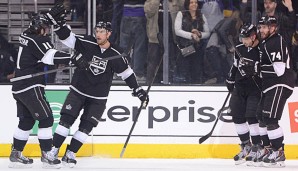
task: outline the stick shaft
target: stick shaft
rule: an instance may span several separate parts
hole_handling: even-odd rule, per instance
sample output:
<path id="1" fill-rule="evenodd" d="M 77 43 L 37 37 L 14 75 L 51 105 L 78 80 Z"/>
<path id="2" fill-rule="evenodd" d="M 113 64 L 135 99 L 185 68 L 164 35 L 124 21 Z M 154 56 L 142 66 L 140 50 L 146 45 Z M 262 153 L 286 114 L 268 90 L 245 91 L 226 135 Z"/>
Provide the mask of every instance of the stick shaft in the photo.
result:
<path id="1" fill-rule="evenodd" d="M 242 58 L 242 55 L 241 54 L 235 45 L 233 41 L 231 36 L 229 36 L 228 39 L 232 46 L 235 50 L 235 51 L 239 57 L 240 58 Z"/>
<path id="2" fill-rule="evenodd" d="M 225 100 L 221 108 L 218 112 L 218 115 L 214 124 L 210 132 L 204 136 L 199 139 L 199 143 L 201 144 L 202 143 L 210 137 L 211 137 L 212 134 L 218 122 L 220 117 L 221 117 L 223 110 L 229 98 L 231 93 L 229 91 L 228 95 L 227 95 Z"/>
<path id="3" fill-rule="evenodd" d="M 60 71 L 61 71 L 72 68 L 72 67 L 76 67 L 74 66 L 66 66 L 64 67 L 63 67 L 51 70 L 41 72 L 33 74 L 24 75 L 24 76 L 17 77 L 10 79 L 10 82 L 13 82 L 22 80 L 34 77 L 43 75 L 53 73 Z M 93 64 L 91 63 L 105 61 L 116 59 L 121 57 L 126 56 L 126 53 L 124 53 L 122 54 L 113 56 L 105 58 L 100 59 L 95 61 L 89 61 L 88 64 Z"/>
<path id="4" fill-rule="evenodd" d="M 138 110 L 137 115 L 136 115 L 132 126 L 126 140 L 124 145 L 120 154 L 120 158 L 122 158 L 126 149 L 128 143 L 137 121 L 143 107 L 143 103 L 145 102 L 142 102 Z M 156 68 L 155 69 L 153 78 L 148 87 L 146 93 L 147 91 L 147 95 L 148 95 L 152 85 L 154 81 L 157 74 L 159 68 L 162 62 L 162 59 L 164 58 L 161 57 L 159 62 Z M 162 36 L 159 32 L 158 34 L 158 38 L 161 49 L 161 53 L 163 54 L 164 52 L 162 38 Z"/>

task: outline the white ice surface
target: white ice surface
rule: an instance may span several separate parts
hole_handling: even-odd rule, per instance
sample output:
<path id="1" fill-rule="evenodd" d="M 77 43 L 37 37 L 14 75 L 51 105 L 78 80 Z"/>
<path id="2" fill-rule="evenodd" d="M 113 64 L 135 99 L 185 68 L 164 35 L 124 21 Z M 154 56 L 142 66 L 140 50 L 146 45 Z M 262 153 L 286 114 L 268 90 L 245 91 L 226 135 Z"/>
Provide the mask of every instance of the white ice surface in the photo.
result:
<path id="1" fill-rule="evenodd" d="M 249 167 L 244 164 L 235 166 L 233 159 L 124 159 L 113 159 L 90 157 L 84 157 L 82 158 L 77 158 L 78 164 L 73 168 L 69 168 L 63 167 L 59 170 L 90 171 L 250 171 L 254 170 L 271 171 L 298 171 L 298 160 L 286 160 L 286 168 L 275 168 L 253 167 Z M 8 168 L 9 161 L 8 158 L 0 158 L 0 171 L 28 170 L 48 170 L 46 171 L 55 170 L 59 169 L 43 169 L 39 158 L 34 158 L 34 163 L 32 168 L 20 169 L 14 169 Z"/>

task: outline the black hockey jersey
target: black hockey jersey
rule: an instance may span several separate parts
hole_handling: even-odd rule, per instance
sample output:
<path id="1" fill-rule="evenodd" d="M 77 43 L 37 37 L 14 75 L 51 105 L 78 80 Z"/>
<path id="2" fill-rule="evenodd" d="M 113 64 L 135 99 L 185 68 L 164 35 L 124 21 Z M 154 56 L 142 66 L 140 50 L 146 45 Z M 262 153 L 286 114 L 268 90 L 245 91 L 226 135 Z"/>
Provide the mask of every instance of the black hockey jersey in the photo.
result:
<path id="1" fill-rule="evenodd" d="M 282 86 L 292 90 L 294 88 L 295 82 L 295 75 L 290 65 L 290 61 L 289 52 L 285 41 L 283 40 L 282 36 L 278 34 L 275 34 L 262 41 L 260 45 L 261 53 L 261 72 L 263 92 L 265 92 L 277 86 Z M 285 65 L 285 70 L 283 74 L 279 76 L 274 68 L 274 64 L 278 64 L 279 63 L 284 63 Z"/>
<path id="2" fill-rule="evenodd" d="M 261 84 L 261 80 L 259 76 L 255 75 L 257 76 L 252 77 L 241 73 L 241 69 L 239 69 L 239 64 L 240 58 L 246 58 L 255 61 L 260 61 L 259 49 L 258 46 L 254 47 L 245 47 L 245 45 L 241 43 L 242 44 L 237 45 L 236 47 L 238 51 L 240 54 L 235 53 L 234 57 L 234 61 L 229 74 L 231 78 L 232 77 L 235 78 L 235 87 L 244 88 L 248 90 L 254 91 L 256 90 L 260 91 Z"/>
<path id="3" fill-rule="evenodd" d="M 98 62 L 91 64 L 87 70 L 76 69 L 73 76 L 70 88 L 79 93 L 87 97 L 98 99 L 107 99 L 112 83 L 114 73 L 121 74 L 122 78 L 134 74 L 132 70 L 129 66 L 126 57 L 114 59 L 113 60 L 105 61 Z M 56 33 L 63 43 L 69 47 L 74 49 L 83 55 L 84 60 L 88 61 L 96 61 L 96 60 L 121 54 L 122 52 L 119 48 L 112 45 L 107 49 L 101 49 L 96 40 L 93 36 L 88 35 L 84 36 L 80 36 L 76 35 L 70 31 L 68 27 L 64 27 L 59 30 Z"/>
<path id="4" fill-rule="evenodd" d="M 35 34 L 28 34 L 25 32 L 19 36 L 19 46 L 18 55 L 16 63 L 15 77 L 19 77 L 22 76 L 36 73 L 44 71 L 45 64 L 53 65 L 55 63 L 68 64 L 70 59 L 70 54 L 69 54 L 55 50 L 53 45 L 50 40 L 50 36 L 43 36 Z M 45 86 L 45 76 L 38 76 L 31 78 L 13 82 L 12 89 L 13 93 L 17 93 L 22 92 L 31 88 L 38 86 Z"/>

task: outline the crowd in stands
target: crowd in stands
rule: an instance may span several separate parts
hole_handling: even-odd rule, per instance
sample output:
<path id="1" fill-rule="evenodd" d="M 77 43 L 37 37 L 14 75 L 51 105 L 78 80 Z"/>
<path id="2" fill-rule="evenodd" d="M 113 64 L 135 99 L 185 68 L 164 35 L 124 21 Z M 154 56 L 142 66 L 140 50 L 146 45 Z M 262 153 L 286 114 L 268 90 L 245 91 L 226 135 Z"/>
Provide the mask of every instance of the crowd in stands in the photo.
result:
<path id="1" fill-rule="evenodd" d="M 173 84 L 223 84 L 232 63 L 235 50 L 234 45 L 239 43 L 238 35 L 239 29 L 243 23 L 251 22 L 251 16 L 252 6 L 251 0 L 168 0 L 169 18 L 169 81 Z M 129 61 L 139 81 L 143 81 L 148 84 L 153 81 L 154 71 L 162 57 L 163 51 L 160 47 L 157 37 L 158 33 L 162 33 L 164 25 L 163 18 L 163 0 L 96 0 L 97 19 L 111 21 L 113 31 L 110 41 L 125 50 L 132 48 L 129 58 Z M 292 8 L 297 8 L 297 2 L 292 0 L 292 4 L 283 4 L 281 0 L 277 0 L 277 7 L 273 9 L 265 5 L 264 0 L 257 0 L 258 12 L 257 17 L 264 15 L 278 15 L 282 24 L 280 27 L 280 32 L 288 43 L 291 48 L 292 54 L 291 58 L 297 72 L 298 69 L 298 54 L 298 26 L 293 28 L 292 18 L 295 17 L 295 12 L 291 12 Z M 72 12 L 78 12 L 78 20 L 85 20 L 83 5 L 79 3 L 81 1 L 70 0 Z M 162 83 L 162 64 L 153 83 Z M 188 50 L 188 54 L 184 55 L 181 50 Z"/>
<path id="2" fill-rule="evenodd" d="M 0 83 L 9 83 L 9 80 L 14 77 L 14 69 L 16 65 L 16 61 L 17 53 L 13 47 L 13 45 L 7 42 L 7 41 L 1 34 L 0 36 Z"/>

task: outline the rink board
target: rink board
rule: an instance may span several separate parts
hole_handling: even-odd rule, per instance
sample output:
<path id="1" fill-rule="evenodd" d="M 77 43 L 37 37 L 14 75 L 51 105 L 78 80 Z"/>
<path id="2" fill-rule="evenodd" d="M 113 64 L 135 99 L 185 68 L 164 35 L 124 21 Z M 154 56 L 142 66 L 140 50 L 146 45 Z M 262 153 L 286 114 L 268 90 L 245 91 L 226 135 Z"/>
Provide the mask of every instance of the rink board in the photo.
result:
<path id="1" fill-rule="evenodd" d="M 228 93 L 225 87 L 219 86 L 157 86 L 151 88 L 149 106 L 142 111 L 131 136 L 125 152 L 124 157 L 131 158 L 231 158 L 239 149 L 238 145 L 239 140 L 236 136 L 234 126 L 231 122 L 231 117 L 227 115 L 227 105 L 215 129 L 212 137 L 202 144 L 198 144 L 199 138 L 210 131 L 215 121 L 219 111 Z M 106 110 L 98 125 L 92 132 L 88 138 L 86 143 L 79 152 L 77 156 L 102 156 L 115 158 L 119 156 L 125 141 L 133 123 L 133 119 L 137 112 L 140 102 L 137 98 L 131 96 L 131 91 L 125 86 L 112 86 L 108 101 Z M 18 123 L 15 102 L 11 94 L 11 86 L 5 85 L 0 86 L 2 111 L 1 118 L 5 118 L 0 121 L 0 156 L 8 156 L 10 152 L 10 148 L 14 131 Z M 286 153 L 288 159 L 298 159 L 298 101 L 297 97 L 298 89 L 295 88 L 293 95 L 290 97 L 284 110 L 283 117 L 280 123 L 285 135 Z M 60 116 L 59 112 L 68 92 L 68 86 L 48 86 L 46 94 L 51 106 L 55 120 L 53 130 L 56 128 Z M 35 126 L 29 140 L 24 153 L 30 156 L 38 156 L 40 155 L 37 137 L 37 126 Z M 59 155 L 64 154 L 65 144 L 69 143 L 71 135 L 77 130 L 78 122 L 76 121 L 70 131 L 70 135 L 65 142 Z"/>

